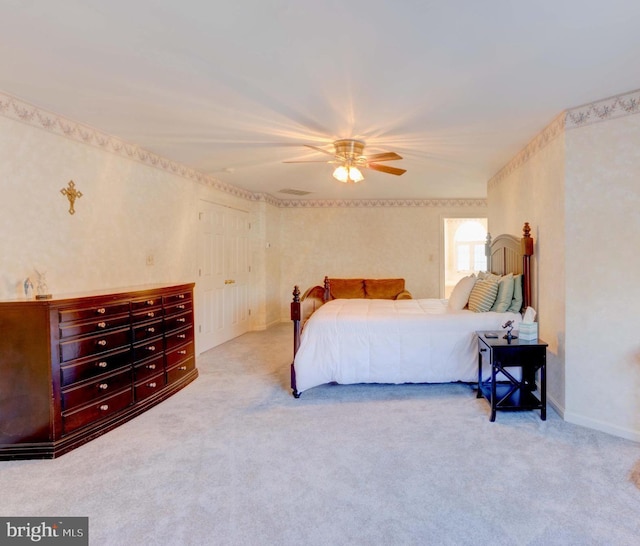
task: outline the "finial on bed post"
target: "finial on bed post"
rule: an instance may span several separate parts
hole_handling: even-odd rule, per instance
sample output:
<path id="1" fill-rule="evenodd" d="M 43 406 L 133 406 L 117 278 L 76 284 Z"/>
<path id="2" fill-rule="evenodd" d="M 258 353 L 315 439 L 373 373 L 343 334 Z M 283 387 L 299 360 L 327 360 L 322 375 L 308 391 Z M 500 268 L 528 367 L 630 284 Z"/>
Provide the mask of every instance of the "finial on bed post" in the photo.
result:
<path id="1" fill-rule="evenodd" d="M 327 275 L 324 278 L 324 292 L 323 299 L 325 303 L 329 301 L 330 301 L 330 281 Z"/>
<path id="2" fill-rule="evenodd" d="M 491 272 L 491 248 L 492 240 L 491 233 L 487 232 L 485 244 L 486 267 L 486 272 Z"/>
<path id="3" fill-rule="evenodd" d="M 534 240 L 530 235 L 531 229 L 529 223 L 525 221 L 523 228 L 523 236 L 521 240 L 521 247 L 523 258 L 523 276 L 524 280 L 523 285 L 523 307 L 525 308 L 531 305 L 532 301 L 531 290 L 531 278 L 530 261 L 531 257 L 534 253 Z"/>

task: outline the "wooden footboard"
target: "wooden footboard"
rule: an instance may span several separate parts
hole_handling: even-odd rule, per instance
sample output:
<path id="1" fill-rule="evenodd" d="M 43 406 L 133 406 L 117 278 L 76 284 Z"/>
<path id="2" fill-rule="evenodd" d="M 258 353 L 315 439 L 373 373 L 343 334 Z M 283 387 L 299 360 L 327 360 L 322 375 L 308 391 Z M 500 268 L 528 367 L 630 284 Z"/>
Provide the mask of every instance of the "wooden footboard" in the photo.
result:
<path id="1" fill-rule="evenodd" d="M 294 328 L 293 351 L 293 359 L 294 359 L 300 345 L 300 334 L 305 323 L 313 313 L 318 308 L 325 303 L 325 296 L 326 288 L 315 286 L 309 289 L 300 297 L 300 288 L 296 285 L 293 291 L 293 299 L 290 313 Z M 291 368 L 291 386 L 294 397 L 298 398 L 300 395 L 296 388 L 294 363 L 292 359 Z"/>

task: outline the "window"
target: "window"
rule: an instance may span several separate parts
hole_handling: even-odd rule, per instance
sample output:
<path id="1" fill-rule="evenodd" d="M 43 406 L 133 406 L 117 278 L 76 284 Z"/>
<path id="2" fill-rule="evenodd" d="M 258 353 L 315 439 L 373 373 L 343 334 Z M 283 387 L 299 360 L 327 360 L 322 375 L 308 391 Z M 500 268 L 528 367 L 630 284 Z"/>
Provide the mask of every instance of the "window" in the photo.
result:
<path id="1" fill-rule="evenodd" d="M 475 272 L 486 270 L 485 244 L 487 232 L 487 218 L 444 218 L 444 225 L 444 298 L 448 298 L 456 284 L 461 278 Z"/>

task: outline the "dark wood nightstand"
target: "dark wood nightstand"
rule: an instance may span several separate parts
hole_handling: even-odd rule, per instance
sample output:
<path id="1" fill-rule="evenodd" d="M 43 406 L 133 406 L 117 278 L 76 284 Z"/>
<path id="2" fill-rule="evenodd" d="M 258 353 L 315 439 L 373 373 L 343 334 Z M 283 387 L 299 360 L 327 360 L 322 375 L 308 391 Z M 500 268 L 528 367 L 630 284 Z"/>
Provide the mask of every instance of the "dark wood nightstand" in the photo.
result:
<path id="1" fill-rule="evenodd" d="M 489 401 L 491 408 L 491 422 L 495 421 L 497 410 L 524 410 L 541 409 L 541 420 L 546 420 L 546 351 L 548 344 L 541 340 L 525 341 L 518 338 L 508 340 L 503 338 L 505 331 L 488 332 L 481 331 L 476 332 L 478 341 L 478 398 L 484 397 Z M 536 396 L 535 375 L 540 370 L 540 397 Z M 490 367 L 491 372 L 490 377 L 484 380 L 482 375 L 483 363 L 485 368 Z M 512 368 L 521 368 L 521 379 L 516 378 Z M 498 337 L 486 337 L 491 334 L 498 334 Z"/>

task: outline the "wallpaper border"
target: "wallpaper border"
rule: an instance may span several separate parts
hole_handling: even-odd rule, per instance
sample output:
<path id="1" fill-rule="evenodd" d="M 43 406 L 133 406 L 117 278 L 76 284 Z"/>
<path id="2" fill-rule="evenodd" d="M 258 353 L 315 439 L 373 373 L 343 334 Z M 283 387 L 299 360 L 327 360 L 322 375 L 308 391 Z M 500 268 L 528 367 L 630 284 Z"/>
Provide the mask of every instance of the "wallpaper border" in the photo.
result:
<path id="1" fill-rule="evenodd" d="M 488 181 L 488 186 L 491 187 L 498 183 L 528 161 L 534 155 L 557 137 L 566 131 L 621 117 L 640 113 L 640 90 L 636 90 L 603 99 L 565 110 L 561 113 L 537 135 L 501 169 Z"/>
<path id="2" fill-rule="evenodd" d="M 267 193 L 251 192 L 223 182 L 213 177 L 178 162 L 173 161 L 84 124 L 70 120 L 60 115 L 47 111 L 16 97 L 0 91 L 0 115 L 69 139 L 89 145 L 94 147 L 202 184 L 228 194 L 251 201 L 265 202 L 280 208 L 374 207 L 453 207 L 486 206 L 486 199 L 458 199 L 388 200 L 307 200 L 279 199 Z"/>

